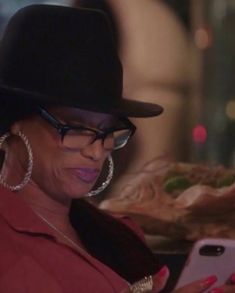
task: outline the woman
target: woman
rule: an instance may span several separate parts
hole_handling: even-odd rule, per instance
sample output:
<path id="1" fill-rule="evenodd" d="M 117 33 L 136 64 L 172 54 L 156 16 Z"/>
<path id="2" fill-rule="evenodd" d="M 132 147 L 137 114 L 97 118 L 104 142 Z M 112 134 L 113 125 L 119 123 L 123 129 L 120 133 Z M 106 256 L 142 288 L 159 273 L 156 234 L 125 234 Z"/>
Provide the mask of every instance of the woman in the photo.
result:
<path id="1" fill-rule="evenodd" d="M 1 255 L 0 268 L 0 292 L 9 293 L 33 292 L 38 293 L 65 293 L 158 292 L 164 287 L 170 271 L 165 267 L 159 269 L 153 255 L 144 244 L 141 233 L 132 221 L 124 217 L 114 218 L 99 211 L 83 199 L 102 191 L 108 184 L 112 176 L 113 168 L 111 152 L 124 146 L 135 132 L 135 128 L 126 117 L 145 117 L 159 115 L 162 111 L 161 106 L 121 99 L 122 85 L 122 68 L 114 48 L 106 17 L 98 11 L 49 5 L 33 5 L 22 9 L 13 16 L 8 25 L 1 42 L 0 51 L 0 92 L 1 102 L 0 129 L 1 133 L 0 146 L 4 151 L 4 155 L 0 178 L 1 185 L 0 200 L 0 251 Z M 209 287 L 215 280 L 214 275 L 186 286 L 176 292 L 201 292 Z M 95 183 L 100 174 L 106 160 L 108 177 L 100 187 L 94 188 Z M 226 286 L 223 292 L 232 292 L 232 286 Z"/>

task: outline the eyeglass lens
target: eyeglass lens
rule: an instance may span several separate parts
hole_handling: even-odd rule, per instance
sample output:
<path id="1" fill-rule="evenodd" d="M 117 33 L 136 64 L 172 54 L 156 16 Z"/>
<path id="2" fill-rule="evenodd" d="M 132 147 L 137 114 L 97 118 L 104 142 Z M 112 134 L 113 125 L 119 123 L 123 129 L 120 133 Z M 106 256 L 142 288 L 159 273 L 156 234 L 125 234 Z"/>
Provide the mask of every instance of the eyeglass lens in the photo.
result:
<path id="1" fill-rule="evenodd" d="M 96 134 L 96 133 L 90 130 L 83 129 L 81 130 L 70 130 L 66 132 L 66 134 L 63 139 L 63 145 L 68 148 L 73 149 L 81 149 L 93 143 L 97 139 Z M 126 129 L 122 129 L 124 130 L 116 130 L 106 135 L 103 139 L 103 147 L 108 150 L 111 150 L 118 149 L 124 146 L 127 142 L 130 136 L 130 130 Z"/>

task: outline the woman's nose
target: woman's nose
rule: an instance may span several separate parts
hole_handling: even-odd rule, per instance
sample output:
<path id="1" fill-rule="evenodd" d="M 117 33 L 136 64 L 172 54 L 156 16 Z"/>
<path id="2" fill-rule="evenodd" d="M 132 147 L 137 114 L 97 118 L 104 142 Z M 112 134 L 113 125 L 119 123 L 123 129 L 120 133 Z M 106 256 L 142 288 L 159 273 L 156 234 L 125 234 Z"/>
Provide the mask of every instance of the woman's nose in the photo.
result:
<path id="1" fill-rule="evenodd" d="M 111 153 L 104 148 L 102 139 L 98 139 L 93 142 L 93 143 L 88 145 L 81 150 L 83 151 L 81 151 L 83 155 L 90 158 L 94 160 L 98 160 L 104 157 L 105 156 L 107 156 L 107 153 Z"/>

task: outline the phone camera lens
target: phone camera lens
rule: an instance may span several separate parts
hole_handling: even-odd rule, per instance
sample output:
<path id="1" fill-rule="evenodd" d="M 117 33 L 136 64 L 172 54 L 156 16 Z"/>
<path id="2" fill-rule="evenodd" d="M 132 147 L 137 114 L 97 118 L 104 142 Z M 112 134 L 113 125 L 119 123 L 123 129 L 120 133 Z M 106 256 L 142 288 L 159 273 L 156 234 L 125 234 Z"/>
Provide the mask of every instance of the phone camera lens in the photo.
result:
<path id="1" fill-rule="evenodd" d="M 209 256 L 219 256 L 223 254 L 225 249 L 224 246 L 220 245 L 203 245 L 205 246 L 201 247 L 199 251 L 200 255 Z"/>

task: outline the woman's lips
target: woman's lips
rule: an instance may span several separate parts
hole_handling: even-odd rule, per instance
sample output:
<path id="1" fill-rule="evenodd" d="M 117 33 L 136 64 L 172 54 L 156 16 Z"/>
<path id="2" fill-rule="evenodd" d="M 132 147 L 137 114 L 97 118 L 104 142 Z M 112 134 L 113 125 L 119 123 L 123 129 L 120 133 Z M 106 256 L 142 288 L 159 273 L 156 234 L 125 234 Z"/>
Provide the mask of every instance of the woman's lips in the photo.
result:
<path id="1" fill-rule="evenodd" d="M 100 173 L 101 172 L 97 169 L 89 168 L 75 168 L 71 169 L 71 171 L 74 175 L 83 181 L 88 183 L 92 183 L 96 181 Z"/>

